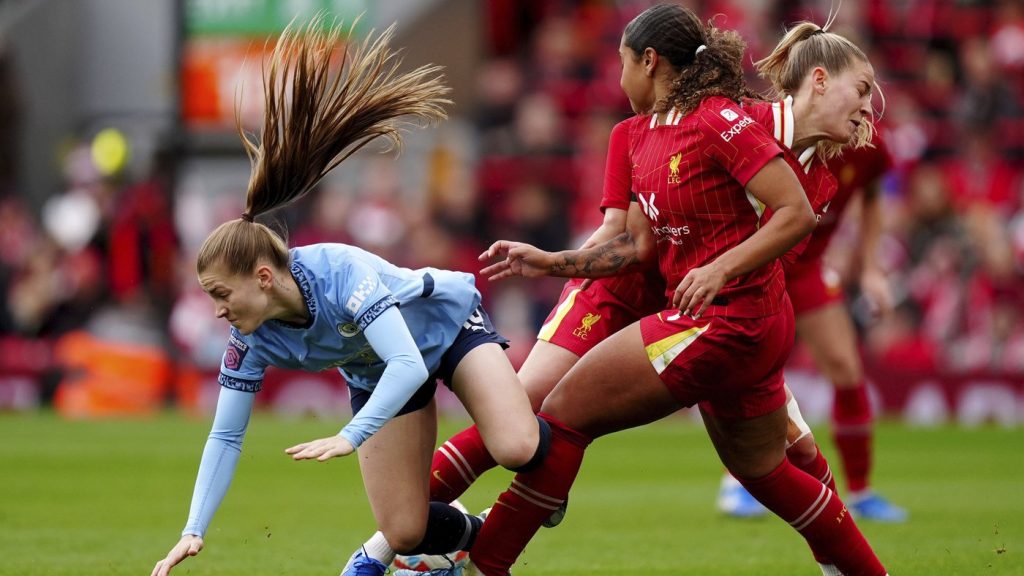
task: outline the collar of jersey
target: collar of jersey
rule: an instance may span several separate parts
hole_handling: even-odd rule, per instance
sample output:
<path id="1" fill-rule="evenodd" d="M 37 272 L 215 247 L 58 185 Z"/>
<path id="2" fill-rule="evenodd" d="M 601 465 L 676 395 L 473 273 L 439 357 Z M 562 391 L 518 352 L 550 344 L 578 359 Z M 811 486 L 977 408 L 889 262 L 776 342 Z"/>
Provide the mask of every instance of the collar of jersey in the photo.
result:
<path id="1" fill-rule="evenodd" d="M 307 277 L 305 273 L 297 263 L 293 262 L 291 268 L 291 273 L 304 298 L 309 316 L 309 320 L 303 324 L 299 324 L 291 323 L 275 319 L 270 321 L 278 325 L 286 328 L 299 329 L 306 329 L 312 326 L 316 320 L 317 304 Z"/>
<path id="2" fill-rule="evenodd" d="M 793 97 L 789 95 L 781 100 L 772 104 L 774 123 L 774 135 L 777 141 L 788 149 L 792 150 L 795 128 L 795 119 L 792 108 Z M 809 173 L 816 149 L 816 143 L 810 146 L 801 153 L 798 160 L 805 173 Z"/>

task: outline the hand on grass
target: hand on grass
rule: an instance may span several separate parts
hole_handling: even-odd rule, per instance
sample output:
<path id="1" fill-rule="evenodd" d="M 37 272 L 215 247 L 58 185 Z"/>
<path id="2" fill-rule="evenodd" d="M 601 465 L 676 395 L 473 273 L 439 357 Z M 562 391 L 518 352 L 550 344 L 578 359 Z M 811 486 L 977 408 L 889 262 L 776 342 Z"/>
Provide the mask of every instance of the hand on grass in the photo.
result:
<path id="1" fill-rule="evenodd" d="M 187 534 L 183 536 L 175 546 L 170 550 L 165 558 L 157 562 L 152 572 L 151 576 L 167 576 L 171 569 L 173 567 L 188 557 L 197 555 L 204 547 L 203 539 L 199 536 Z"/>
<path id="2" fill-rule="evenodd" d="M 299 460 L 316 458 L 319 461 L 325 461 L 333 457 L 340 456 L 345 456 L 352 453 L 354 449 L 350 442 L 341 435 L 333 436 L 299 444 L 286 449 L 285 452 L 290 455 L 295 460 Z"/>

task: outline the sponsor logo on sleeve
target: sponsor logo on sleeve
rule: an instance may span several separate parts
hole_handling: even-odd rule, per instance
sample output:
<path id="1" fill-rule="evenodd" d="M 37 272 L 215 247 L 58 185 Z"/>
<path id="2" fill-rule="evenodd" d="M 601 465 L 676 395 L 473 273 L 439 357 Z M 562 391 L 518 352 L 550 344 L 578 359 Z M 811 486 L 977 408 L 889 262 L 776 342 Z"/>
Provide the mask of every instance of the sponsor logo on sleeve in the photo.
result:
<path id="1" fill-rule="evenodd" d="M 377 281 L 371 276 L 367 276 L 357 285 L 356 289 L 351 295 L 346 304 L 346 309 L 353 314 L 357 313 L 366 299 L 375 289 L 377 285 Z"/>
<path id="2" fill-rule="evenodd" d="M 243 361 L 249 349 L 247 344 L 233 334 L 231 334 L 228 345 L 224 355 L 224 364 L 226 368 L 236 371 L 240 369 Z"/>
<path id="3" fill-rule="evenodd" d="M 742 132 L 744 128 L 755 122 L 751 117 L 748 116 L 743 118 L 735 124 L 731 126 L 729 130 L 723 131 L 720 134 L 725 142 L 729 142 L 736 136 Z"/>
<path id="4" fill-rule="evenodd" d="M 221 373 L 218 378 L 218 383 L 223 387 L 238 391 L 254 393 L 259 392 L 262 387 L 262 379 L 258 380 L 250 380 L 237 378 Z"/>
<path id="5" fill-rule="evenodd" d="M 397 305 L 397 300 L 394 296 L 389 294 L 369 307 L 363 315 L 357 319 L 357 324 L 358 328 L 363 330 L 386 310 L 392 306 Z"/>

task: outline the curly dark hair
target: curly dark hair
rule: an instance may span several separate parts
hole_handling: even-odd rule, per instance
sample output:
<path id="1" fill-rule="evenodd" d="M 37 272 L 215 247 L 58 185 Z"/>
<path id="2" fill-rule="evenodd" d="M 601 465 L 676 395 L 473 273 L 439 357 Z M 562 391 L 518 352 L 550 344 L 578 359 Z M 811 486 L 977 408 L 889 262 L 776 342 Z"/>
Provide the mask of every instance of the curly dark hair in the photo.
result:
<path id="1" fill-rule="evenodd" d="M 654 111 L 660 113 L 676 107 L 685 115 L 695 109 L 706 97 L 719 96 L 738 102 L 744 98 L 760 98 L 757 94 L 748 88 L 744 76 L 742 60 L 746 47 L 745 41 L 733 30 L 719 30 L 710 20 L 705 25 L 690 9 L 674 4 L 660 4 L 643 11 L 626 26 L 623 36 L 624 45 L 640 56 L 646 48 L 651 48 L 660 56 L 668 59 L 677 75 L 667 96 L 655 103 Z"/>

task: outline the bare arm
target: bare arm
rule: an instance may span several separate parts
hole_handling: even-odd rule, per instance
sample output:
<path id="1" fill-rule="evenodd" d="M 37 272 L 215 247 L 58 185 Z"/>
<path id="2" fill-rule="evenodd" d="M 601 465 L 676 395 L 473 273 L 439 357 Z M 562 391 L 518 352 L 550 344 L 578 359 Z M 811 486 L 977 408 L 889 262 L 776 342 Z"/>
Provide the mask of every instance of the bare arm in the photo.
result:
<path id="1" fill-rule="evenodd" d="M 773 211 L 772 217 L 751 236 L 719 257 L 708 265 L 690 270 L 678 286 L 673 297 L 673 305 L 688 314 L 696 310 L 695 316 L 700 316 L 725 284 L 729 281 L 752 271 L 781 256 L 815 228 L 816 219 L 796 175 L 783 159 L 775 158 L 766 164 L 748 183 L 746 188 L 755 198 Z"/>
<path id="2" fill-rule="evenodd" d="M 597 246 L 611 240 L 626 230 L 627 226 L 627 211 L 616 208 L 609 207 L 605 209 L 602 223 L 583 244 L 580 248 L 585 249 Z"/>
<path id="3" fill-rule="evenodd" d="M 860 283 L 862 292 L 876 309 L 880 313 L 884 315 L 889 313 L 893 307 L 892 297 L 888 280 L 878 260 L 879 245 L 882 234 L 882 223 L 881 202 L 879 198 L 880 181 L 875 178 L 864 191 L 861 215 L 861 241 L 862 263 Z"/>
<path id="4" fill-rule="evenodd" d="M 636 266 L 646 264 L 654 255 L 653 238 L 646 220 L 636 203 L 631 203 L 629 211 L 626 215 L 626 230 L 606 241 L 593 247 L 562 251 L 553 253 L 541 250 L 529 244 L 498 240 L 479 256 L 480 261 L 504 256 L 503 260 L 482 269 L 481 273 L 488 276 L 491 281 L 513 276 L 537 277 L 542 276 L 597 278 L 615 275 Z"/>

